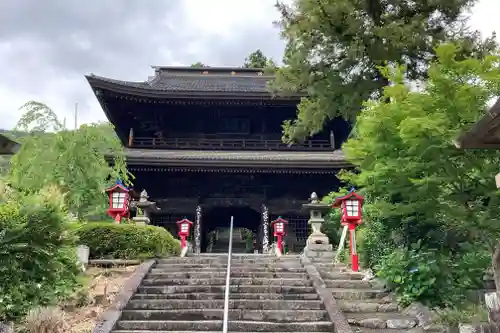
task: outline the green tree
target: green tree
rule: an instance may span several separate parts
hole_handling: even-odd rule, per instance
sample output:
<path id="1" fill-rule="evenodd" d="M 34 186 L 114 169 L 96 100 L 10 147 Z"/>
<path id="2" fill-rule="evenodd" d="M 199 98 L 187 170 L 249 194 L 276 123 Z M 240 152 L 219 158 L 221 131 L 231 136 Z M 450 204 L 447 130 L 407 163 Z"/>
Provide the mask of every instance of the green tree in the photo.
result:
<path id="1" fill-rule="evenodd" d="M 77 239 L 74 230 L 74 224 L 68 221 L 63 196 L 55 186 L 48 187 L 26 196 L 11 189 L 0 181 L 0 272 L 0 290 L 1 294 L 0 311 L 0 321 L 22 319 L 30 309 L 38 306 L 55 305 L 72 294 L 79 285 L 77 277 L 80 272 L 77 262 L 75 248 Z"/>
<path id="2" fill-rule="evenodd" d="M 484 273 L 484 267 L 476 267 L 480 263 L 485 264 L 483 253 L 493 253 L 500 234 L 498 219 L 500 212 L 500 196 L 491 177 L 498 172 L 500 152 L 479 150 L 467 151 L 457 149 L 453 143 L 464 128 L 474 123 L 488 108 L 488 101 L 500 94 L 500 56 L 491 56 L 461 60 L 460 48 L 447 44 L 437 48 L 438 61 L 429 66 L 428 79 L 420 90 L 411 89 L 405 82 L 412 73 L 399 68 L 391 72 L 387 67 L 381 71 L 392 85 L 385 88 L 385 93 L 379 100 L 368 102 L 358 117 L 352 136 L 344 146 L 345 155 L 357 168 L 357 172 L 343 172 L 342 179 L 362 189 L 366 199 L 365 239 L 368 239 L 371 265 L 377 264 L 382 276 L 397 279 L 392 281 L 408 301 L 434 296 L 433 302 L 443 305 L 446 288 L 462 288 L 460 292 L 449 292 L 455 295 L 460 294 L 473 283 L 479 283 Z M 438 258 L 433 269 L 429 263 L 432 256 Z M 411 275 L 407 269 L 414 268 L 421 273 Z M 422 273 L 422 280 L 413 280 Z"/>
<path id="3" fill-rule="evenodd" d="M 103 123 L 83 125 L 76 130 L 67 130 L 51 108 L 39 102 L 29 102 L 21 107 L 25 112 L 18 123 L 17 128 L 30 131 L 31 135 L 25 137 L 20 140 L 22 146 L 19 152 L 12 157 L 9 178 L 12 185 L 27 192 L 37 191 L 49 185 L 56 185 L 65 193 L 66 203 L 70 211 L 81 219 L 88 215 L 104 211 L 106 203 L 105 196 L 103 191 L 110 181 L 120 178 L 127 182 L 130 176 L 127 172 L 122 153 L 122 147 L 110 123 Z M 110 166 L 104 154 L 115 154 L 114 167 Z M 56 132 L 47 132 L 54 129 Z"/>
<path id="4" fill-rule="evenodd" d="M 427 77 L 427 64 L 435 58 L 434 48 L 443 41 L 458 40 L 463 41 L 461 53 L 466 54 L 491 48 L 494 38 L 480 45 L 478 33 L 468 32 L 462 19 L 464 11 L 474 4 L 476 0 L 396 1 L 318 0 L 295 0 L 292 7 L 279 2 L 277 6 L 281 14 L 280 25 L 283 37 L 287 42 L 283 65 L 277 73 L 277 78 L 271 88 L 276 93 L 283 94 L 304 92 L 309 95 L 299 105 L 296 119 L 284 122 L 283 140 L 287 142 L 299 141 L 321 130 L 326 121 L 340 115 L 353 121 L 366 100 L 379 97 L 388 81 L 378 68 L 386 63 L 398 63 L 406 66 L 408 79 L 417 80 Z"/>
<path id="5" fill-rule="evenodd" d="M 271 58 L 267 58 L 260 49 L 257 49 L 257 50 L 249 54 L 249 55 L 245 60 L 243 67 L 244 68 L 258 68 L 267 69 L 271 68 L 273 69 L 277 67 L 275 63 Z"/>
<path id="6" fill-rule="evenodd" d="M 189 67 L 196 68 L 207 68 L 211 67 L 200 62 L 197 62 L 193 64 Z"/>

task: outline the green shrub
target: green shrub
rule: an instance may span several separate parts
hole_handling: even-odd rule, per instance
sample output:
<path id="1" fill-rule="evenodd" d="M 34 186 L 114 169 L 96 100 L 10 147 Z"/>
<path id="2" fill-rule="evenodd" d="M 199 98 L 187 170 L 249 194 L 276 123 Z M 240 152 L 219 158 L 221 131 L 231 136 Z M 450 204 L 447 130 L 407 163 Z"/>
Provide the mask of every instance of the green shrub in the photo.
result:
<path id="1" fill-rule="evenodd" d="M 31 308 L 39 306 L 54 305 L 71 294 L 78 285 L 77 277 L 79 273 L 75 249 L 76 243 L 76 238 L 70 227 L 71 223 L 66 218 L 62 195 L 54 188 L 48 188 L 34 195 L 23 197 L 2 197 L 0 204 L 0 321 L 7 320 L 17 320 L 23 317 Z"/>
<path id="2" fill-rule="evenodd" d="M 484 273 L 490 262 L 490 256 L 487 251 L 483 251 L 479 248 L 465 253 L 452 253 L 421 247 L 419 241 L 408 249 L 399 248 L 382 258 L 379 264 L 375 266 L 377 276 L 385 280 L 390 288 L 394 290 L 400 303 L 405 306 L 413 302 L 418 301 L 428 306 L 451 307 L 464 303 L 466 299 L 466 291 L 479 288 L 482 284 Z"/>
<path id="3" fill-rule="evenodd" d="M 83 225 L 78 229 L 77 233 L 80 239 L 80 243 L 89 246 L 91 258 L 135 259 L 142 259 L 180 254 L 180 242 L 176 239 L 165 229 L 161 227 L 130 224 L 118 224 L 111 222 L 90 222 Z"/>
<path id="4" fill-rule="evenodd" d="M 369 219 L 367 218 L 361 226 L 357 235 L 357 241 L 360 265 L 365 268 L 375 269 L 375 265 L 380 262 L 381 258 L 389 254 L 401 244 L 392 238 L 391 230 L 382 222 L 377 219 Z"/>
<path id="5" fill-rule="evenodd" d="M 437 323 L 444 325 L 446 327 L 457 327 L 459 324 L 464 323 L 476 324 L 488 322 L 488 312 L 485 307 L 481 305 L 471 304 L 459 304 L 457 308 L 435 309 L 439 317 Z"/>

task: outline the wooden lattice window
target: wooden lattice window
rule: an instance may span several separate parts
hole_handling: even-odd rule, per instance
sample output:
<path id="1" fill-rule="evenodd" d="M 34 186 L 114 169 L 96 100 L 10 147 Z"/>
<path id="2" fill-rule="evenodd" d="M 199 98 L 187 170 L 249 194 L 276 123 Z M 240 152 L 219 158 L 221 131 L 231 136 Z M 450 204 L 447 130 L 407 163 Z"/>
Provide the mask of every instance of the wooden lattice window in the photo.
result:
<path id="1" fill-rule="evenodd" d="M 232 134 L 246 134 L 250 133 L 250 120 L 245 118 L 224 118 L 220 121 L 219 126 L 219 130 L 221 133 Z"/>

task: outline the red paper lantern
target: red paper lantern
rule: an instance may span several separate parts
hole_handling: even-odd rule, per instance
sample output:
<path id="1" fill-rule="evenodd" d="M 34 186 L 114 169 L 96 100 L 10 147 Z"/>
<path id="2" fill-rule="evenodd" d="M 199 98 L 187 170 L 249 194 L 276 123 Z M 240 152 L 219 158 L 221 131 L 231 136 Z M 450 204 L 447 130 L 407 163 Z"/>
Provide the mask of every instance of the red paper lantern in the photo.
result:
<path id="1" fill-rule="evenodd" d="M 279 218 L 271 222 L 271 226 L 273 227 L 274 232 L 274 236 L 277 237 L 278 248 L 279 248 L 281 253 L 283 253 L 283 238 L 286 234 L 286 227 L 288 223 L 289 222 L 280 217 L 277 217 Z"/>
<path id="2" fill-rule="evenodd" d="M 359 263 L 357 251 L 356 246 L 356 237 L 355 230 L 357 225 L 361 224 L 362 220 L 362 204 L 364 200 L 364 197 L 358 194 L 352 189 L 350 192 L 343 196 L 337 197 L 332 205 L 332 208 L 338 208 L 340 207 L 342 215 L 341 219 L 341 223 L 349 228 L 350 240 L 350 248 L 351 256 L 352 270 L 356 272 L 359 271 Z"/>
<path id="3" fill-rule="evenodd" d="M 181 240 L 181 248 L 184 248 L 186 245 L 186 240 L 190 233 L 191 226 L 193 225 L 193 222 L 185 218 L 177 222 L 178 228 L 178 234 Z"/>
<path id="4" fill-rule="evenodd" d="M 352 189 L 349 193 L 343 196 L 335 198 L 334 202 L 332 205 L 333 208 L 338 208 L 340 206 L 342 215 L 341 220 L 342 224 L 355 223 L 360 224 L 362 221 L 362 204 L 364 200 L 364 197 L 358 194 Z"/>
<path id="5" fill-rule="evenodd" d="M 109 207 L 107 213 L 117 222 L 115 223 L 120 223 L 122 218 L 129 215 L 130 201 L 130 194 L 128 189 L 119 181 L 113 186 L 105 190 L 109 197 Z"/>

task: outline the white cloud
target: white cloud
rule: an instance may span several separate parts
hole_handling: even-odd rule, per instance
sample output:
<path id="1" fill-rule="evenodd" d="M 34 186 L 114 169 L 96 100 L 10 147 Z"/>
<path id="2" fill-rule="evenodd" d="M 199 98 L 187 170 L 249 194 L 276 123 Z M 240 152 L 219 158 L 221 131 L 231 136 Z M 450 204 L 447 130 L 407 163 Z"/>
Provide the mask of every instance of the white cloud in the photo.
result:
<path id="1" fill-rule="evenodd" d="M 471 12 L 472 14 L 469 22 L 471 27 L 472 28 L 479 31 L 485 35 L 491 35 L 495 31 L 500 32 L 500 25 L 497 14 L 500 10 L 500 1 L 496 0 L 480 0 L 473 8 Z"/>

